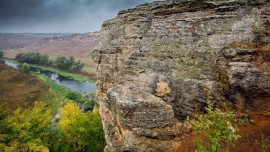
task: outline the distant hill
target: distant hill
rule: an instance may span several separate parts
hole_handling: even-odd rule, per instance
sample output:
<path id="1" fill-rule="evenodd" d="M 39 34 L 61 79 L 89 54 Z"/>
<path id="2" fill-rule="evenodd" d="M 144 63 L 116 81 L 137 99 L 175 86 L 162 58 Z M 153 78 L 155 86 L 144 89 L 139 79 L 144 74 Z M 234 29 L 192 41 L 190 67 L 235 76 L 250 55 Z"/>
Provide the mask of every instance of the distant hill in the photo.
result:
<path id="1" fill-rule="evenodd" d="M 53 37 L 51 35 L 47 35 L 25 34 L 6 34 L 0 33 L 0 49 L 6 50 L 11 49 L 18 49 L 32 45 L 36 44 L 42 41 L 46 41 L 49 37 Z"/>
<path id="2" fill-rule="evenodd" d="M 0 43 L 0 48 L 8 50 L 6 56 L 9 58 L 13 58 L 15 53 L 16 54 L 19 52 L 38 52 L 47 54 L 52 57 L 60 55 L 71 56 L 71 55 L 75 57 L 76 58 L 81 58 L 90 57 L 90 54 L 92 50 L 96 47 L 99 34 L 98 32 L 94 32 L 96 33 L 74 34 L 61 36 L 49 35 L 30 35 L 24 34 L 26 35 L 1 34 L 0 36 L 0 40 L 3 39 L 8 39 L 8 41 L 4 41 Z M 13 46 L 9 43 L 13 42 Z"/>

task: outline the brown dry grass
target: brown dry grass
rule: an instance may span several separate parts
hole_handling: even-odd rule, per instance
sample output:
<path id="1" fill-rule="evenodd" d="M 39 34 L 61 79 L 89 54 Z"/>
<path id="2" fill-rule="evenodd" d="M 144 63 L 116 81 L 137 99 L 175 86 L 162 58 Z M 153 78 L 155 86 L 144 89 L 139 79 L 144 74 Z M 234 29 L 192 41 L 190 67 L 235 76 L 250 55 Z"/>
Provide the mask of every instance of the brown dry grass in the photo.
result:
<path id="1" fill-rule="evenodd" d="M 0 64 L 0 103 L 5 109 L 9 109 L 13 110 L 18 108 L 19 107 L 26 108 L 32 106 L 35 101 L 42 99 L 44 95 L 45 95 L 49 88 L 50 87 L 46 85 L 40 80 L 34 76 L 24 73 L 19 70 L 12 68 L 2 64 Z"/>
<path id="2" fill-rule="evenodd" d="M 242 44 L 238 43 L 240 44 L 236 43 L 232 43 L 231 45 L 230 43 L 227 47 L 227 48 L 238 49 L 256 49 L 260 52 L 269 52 L 270 54 L 270 44 L 267 44 L 261 45 L 257 43 L 240 43 Z"/>
<path id="3" fill-rule="evenodd" d="M 228 48 L 235 49 L 256 49 L 258 51 L 257 54 L 257 58 L 254 64 L 260 71 L 265 72 L 270 72 L 270 44 L 267 44 L 261 45 L 257 43 L 249 43 L 237 44 L 233 43 L 235 44 L 230 44 L 226 47 Z"/>
<path id="4" fill-rule="evenodd" d="M 241 43 L 243 44 L 236 43 L 232 43 L 233 44 L 229 44 L 227 47 L 227 48 L 236 49 L 250 49 L 253 48 L 251 49 L 257 48 L 260 46 L 256 43 Z"/>

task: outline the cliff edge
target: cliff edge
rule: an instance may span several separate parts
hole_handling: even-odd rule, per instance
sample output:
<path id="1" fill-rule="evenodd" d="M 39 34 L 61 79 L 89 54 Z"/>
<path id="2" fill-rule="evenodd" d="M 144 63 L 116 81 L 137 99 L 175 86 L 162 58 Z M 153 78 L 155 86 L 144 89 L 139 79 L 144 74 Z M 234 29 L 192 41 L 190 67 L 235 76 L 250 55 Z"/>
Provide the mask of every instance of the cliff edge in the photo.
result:
<path id="1" fill-rule="evenodd" d="M 203 111 L 206 104 L 206 94 L 205 89 L 211 90 L 212 101 L 219 107 L 226 108 L 227 102 L 240 112 L 245 113 L 270 116 L 270 0 L 170 0 L 143 4 L 131 9 L 120 11 L 116 17 L 103 23 L 100 35 L 98 49 L 93 51 L 92 56 L 98 65 L 97 72 L 97 94 L 100 101 L 100 110 L 107 144 L 105 152 L 157 152 L 174 151 L 178 148 L 179 144 L 191 131 L 191 125 L 186 121 L 186 117 L 192 117 L 195 113 Z"/>

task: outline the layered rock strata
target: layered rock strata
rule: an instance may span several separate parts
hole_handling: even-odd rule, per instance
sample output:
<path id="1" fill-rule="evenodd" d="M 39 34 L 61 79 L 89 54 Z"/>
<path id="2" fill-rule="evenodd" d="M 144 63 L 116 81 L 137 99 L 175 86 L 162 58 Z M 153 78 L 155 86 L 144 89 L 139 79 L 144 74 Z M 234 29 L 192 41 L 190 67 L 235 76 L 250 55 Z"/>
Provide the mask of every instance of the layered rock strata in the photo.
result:
<path id="1" fill-rule="evenodd" d="M 111 152 L 154 152 L 175 151 L 191 129 L 191 125 L 186 121 L 187 117 L 191 117 L 196 113 L 204 110 L 206 104 L 207 92 L 211 92 L 211 101 L 220 106 L 225 106 L 228 101 L 241 112 L 259 114 L 270 115 L 270 5 L 269 0 L 217 0 L 213 1 L 201 0 L 176 0 L 172 1 L 162 1 L 143 4 L 131 9 L 120 11 L 116 17 L 103 23 L 100 35 L 99 46 L 91 55 L 98 65 L 97 85 L 98 89 L 97 95 L 100 101 L 100 109 L 107 145 L 104 151 Z"/>

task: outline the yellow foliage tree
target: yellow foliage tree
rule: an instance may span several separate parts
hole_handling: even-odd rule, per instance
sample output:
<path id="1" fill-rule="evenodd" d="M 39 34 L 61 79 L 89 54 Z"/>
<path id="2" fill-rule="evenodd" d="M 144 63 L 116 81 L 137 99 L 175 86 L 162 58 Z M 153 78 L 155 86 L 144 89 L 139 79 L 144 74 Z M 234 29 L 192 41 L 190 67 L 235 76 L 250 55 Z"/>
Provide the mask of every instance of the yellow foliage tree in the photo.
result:
<path id="1" fill-rule="evenodd" d="M 69 147 L 63 147 L 64 152 L 65 151 L 103 151 L 104 145 L 104 135 L 103 131 L 100 117 L 98 111 L 99 110 L 95 108 L 93 112 L 89 111 L 85 113 L 83 113 L 80 109 L 79 105 L 78 105 L 73 102 L 69 102 L 61 109 L 62 117 L 59 123 L 60 126 L 65 140 L 62 142 L 68 143 Z"/>
<path id="2" fill-rule="evenodd" d="M 25 152 L 29 151 L 38 152 L 36 151 L 42 152 L 46 152 L 50 151 L 48 150 L 46 142 L 49 134 L 49 126 L 52 119 L 50 111 L 44 111 L 44 109 L 45 105 L 41 102 L 36 102 L 33 108 L 30 108 L 23 111 L 23 113 L 21 109 L 17 109 L 14 113 L 14 114 L 8 117 L 7 121 L 9 130 L 8 133 L 5 138 L 10 140 L 9 142 L 5 141 L 1 142 L 0 140 L 0 151 L 2 150 L 6 152 L 12 151 L 16 151 Z"/>
<path id="3" fill-rule="evenodd" d="M 62 116 L 60 122 L 59 120 L 59 125 L 65 130 L 69 130 L 71 126 L 78 118 L 81 113 L 79 108 L 79 104 L 78 106 L 77 104 L 73 102 L 70 102 L 68 103 L 62 108 L 61 109 Z"/>

